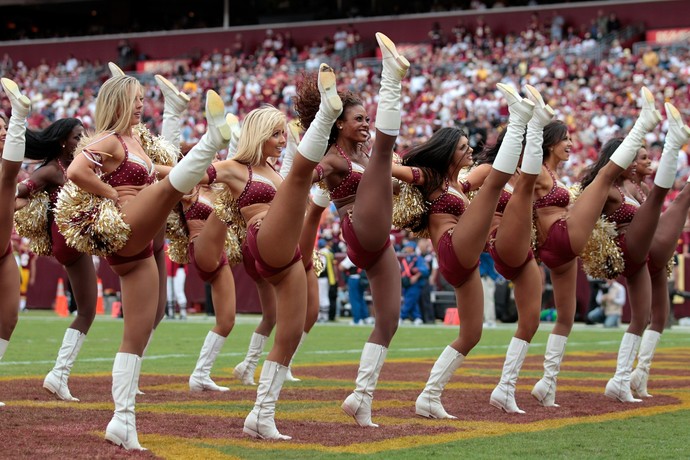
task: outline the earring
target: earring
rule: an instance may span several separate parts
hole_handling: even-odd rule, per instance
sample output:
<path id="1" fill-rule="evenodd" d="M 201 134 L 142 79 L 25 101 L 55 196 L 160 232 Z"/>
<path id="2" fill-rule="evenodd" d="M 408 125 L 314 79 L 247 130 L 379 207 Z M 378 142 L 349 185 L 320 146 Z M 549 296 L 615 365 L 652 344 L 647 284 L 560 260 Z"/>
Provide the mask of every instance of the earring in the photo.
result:
<path id="1" fill-rule="evenodd" d="M 62 148 L 65 148 L 66 146 L 66 144 L 62 144 Z"/>

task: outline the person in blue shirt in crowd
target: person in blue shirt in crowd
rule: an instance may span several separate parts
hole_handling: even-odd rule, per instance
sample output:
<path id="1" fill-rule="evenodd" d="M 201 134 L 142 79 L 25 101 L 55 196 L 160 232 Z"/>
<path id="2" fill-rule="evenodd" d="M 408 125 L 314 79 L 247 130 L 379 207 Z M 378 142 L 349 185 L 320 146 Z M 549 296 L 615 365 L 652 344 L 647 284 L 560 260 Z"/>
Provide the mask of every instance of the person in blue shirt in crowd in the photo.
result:
<path id="1" fill-rule="evenodd" d="M 495 327 L 496 323 L 496 310 L 495 299 L 496 283 L 499 278 L 502 278 L 495 269 L 494 260 L 488 252 L 482 252 L 480 255 L 479 270 L 482 283 L 484 290 L 484 327 Z"/>
<path id="2" fill-rule="evenodd" d="M 372 324 L 374 319 L 369 316 L 369 310 L 365 300 L 364 293 L 369 280 L 366 277 L 366 272 L 360 269 L 351 261 L 347 256 L 339 265 L 340 270 L 345 274 L 347 280 L 347 284 L 349 301 L 351 306 L 352 320 L 352 325 L 367 324 Z"/>
<path id="3" fill-rule="evenodd" d="M 423 289 L 427 284 L 430 273 L 430 269 L 425 259 L 416 253 L 417 247 L 416 243 L 412 241 L 406 241 L 403 246 L 403 256 L 401 262 L 403 297 L 403 304 L 401 312 L 401 320 L 410 319 L 415 325 L 419 325 L 423 322 L 421 314 L 420 300 Z"/>

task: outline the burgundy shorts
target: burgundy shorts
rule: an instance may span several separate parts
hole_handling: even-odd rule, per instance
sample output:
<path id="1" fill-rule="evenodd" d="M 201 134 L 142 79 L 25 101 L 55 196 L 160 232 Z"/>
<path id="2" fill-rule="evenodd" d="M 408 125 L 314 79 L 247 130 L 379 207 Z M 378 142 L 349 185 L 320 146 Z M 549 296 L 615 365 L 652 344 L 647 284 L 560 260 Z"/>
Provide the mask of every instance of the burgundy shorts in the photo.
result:
<path id="1" fill-rule="evenodd" d="M 146 259 L 153 256 L 153 244 L 151 241 L 141 252 L 135 255 L 131 256 L 121 256 L 116 254 L 106 257 L 106 261 L 112 266 Z"/>
<path id="2" fill-rule="evenodd" d="M 63 235 L 59 231 L 57 225 L 54 220 L 51 220 L 51 229 L 52 251 L 53 255 L 58 262 L 64 266 L 68 266 L 74 263 L 78 258 L 82 256 L 82 253 L 67 245 Z"/>
<path id="3" fill-rule="evenodd" d="M 519 267 L 512 267 L 506 264 L 500 257 L 494 246 L 493 240 L 495 237 L 496 231 L 495 229 L 492 233 L 490 238 L 491 242 L 489 245 L 488 251 L 494 261 L 494 267 L 498 273 L 508 280 L 513 280 L 518 277 L 525 265 L 534 258 L 534 255 L 531 249 L 530 249 L 524 262 Z"/>
<path id="4" fill-rule="evenodd" d="M 246 244 L 243 247 L 243 256 L 247 251 L 253 260 L 256 274 L 260 277 L 265 279 L 277 275 L 295 263 L 301 260 L 302 256 L 299 248 L 296 248 L 293 258 L 289 263 L 281 267 L 273 267 L 266 263 L 260 256 L 257 244 L 257 236 L 259 227 L 256 225 L 252 225 L 247 228 Z M 246 261 L 247 257 L 243 257 L 245 268 L 247 267 L 248 262 Z M 251 274 L 250 270 L 247 270 L 248 274 L 254 279 L 257 279 Z"/>
<path id="5" fill-rule="evenodd" d="M 452 236 L 450 232 L 447 232 L 440 238 L 437 253 L 439 266 L 439 270 L 449 284 L 456 288 L 464 284 L 479 265 L 479 259 L 472 268 L 466 268 L 461 265 L 456 256 L 452 241 Z"/>
<path id="6" fill-rule="evenodd" d="M 350 215 L 347 213 L 341 221 L 341 230 L 343 238 L 347 244 L 347 255 L 355 266 L 363 270 L 369 269 L 391 245 L 390 239 L 388 239 L 382 248 L 376 251 L 369 251 L 363 248 L 358 239 L 354 230 Z"/>
<path id="7" fill-rule="evenodd" d="M 198 274 L 202 281 L 207 282 L 213 279 L 220 271 L 223 267 L 228 265 L 227 257 L 224 251 L 222 252 L 220 260 L 218 266 L 212 272 L 208 272 L 201 269 L 197 263 L 195 256 L 194 244 L 195 243 L 191 242 L 188 247 L 188 254 L 190 263 L 196 268 Z"/>
<path id="8" fill-rule="evenodd" d="M 635 274 L 648 263 L 648 256 L 641 262 L 635 263 L 631 260 L 628 246 L 627 245 L 626 235 L 622 234 L 617 236 L 615 240 L 616 243 L 620 248 L 622 252 L 625 265 L 625 268 L 621 275 L 627 278 Z"/>
<path id="9" fill-rule="evenodd" d="M 574 260 L 577 256 L 572 250 L 570 242 L 568 229 L 565 219 L 560 219 L 553 224 L 549 230 L 547 237 L 544 243 L 539 247 L 538 252 L 539 259 L 549 268 L 555 268 Z"/>

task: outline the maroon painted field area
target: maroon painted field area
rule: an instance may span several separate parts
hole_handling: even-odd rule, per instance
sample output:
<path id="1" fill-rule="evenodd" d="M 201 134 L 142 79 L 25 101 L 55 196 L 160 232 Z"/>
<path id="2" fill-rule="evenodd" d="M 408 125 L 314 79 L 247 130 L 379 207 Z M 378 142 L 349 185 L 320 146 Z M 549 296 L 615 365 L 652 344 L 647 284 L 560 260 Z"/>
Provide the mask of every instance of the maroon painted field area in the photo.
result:
<path id="1" fill-rule="evenodd" d="M 357 365 L 299 366 L 293 371 L 304 381 L 285 385 L 278 405 L 277 424 L 282 433 L 292 435 L 291 445 L 319 446 L 323 450 L 351 446 L 354 438 L 363 444 L 389 441 L 393 447 L 396 441 L 411 436 L 425 436 L 432 440 L 472 433 L 473 437 L 482 436 L 475 427 L 484 422 L 516 428 L 515 424 L 534 424 L 550 420 L 581 418 L 583 423 L 593 416 L 630 413 L 639 416 L 639 408 L 655 408 L 662 412 L 689 407 L 681 396 L 690 386 L 690 368 L 675 355 L 661 351 L 657 354 L 649 387 L 656 396 L 638 404 L 623 404 L 603 397 L 603 388 L 615 364 L 615 355 L 611 353 L 569 356 L 559 379 L 558 408 L 542 408 L 528 393 L 541 374 L 542 357 L 529 356 L 523 368 L 517 391 L 517 404 L 528 413 L 521 415 L 506 415 L 488 404 L 490 392 L 496 383 L 495 371 L 502 365 L 502 358 L 481 358 L 471 361 L 454 376 L 443 395 L 444 406 L 449 413 L 459 417 L 454 421 L 427 420 L 414 415 L 414 403 L 429 373 L 432 361 L 393 361 L 385 364 L 375 396 L 373 420 L 381 425 L 378 429 L 362 429 L 340 411 L 339 405 L 352 389 Z M 144 374 L 141 379 L 141 388 L 147 393 L 137 399 L 137 425 L 142 444 L 151 441 L 152 451 L 137 453 L 127 452 L 104 441 L 103 434 L 112 413 L 109 377 L 73 376 L 70 381 L 71 392 L 82 400 L 76 404 L 54 401 L 41 387 L 42 380 L 21 378 L 0 380 L 0 398 L 8 405 L 0 408 L 0 450 L 3 458 L 161 458 L 171 451 L 156 449 L 161 439 L 180 444 L 189 454 L 189 446 L 202 437 L 207 445 L 255 442 L 242 433 L 243 420 L 253 404 L 256 388 L 239 386 L 225 375 L 214 376 L 219 383 L 231 385 L 231 391 L 224 393 L 190 393 L 187 389 L 187 377 Z"/>

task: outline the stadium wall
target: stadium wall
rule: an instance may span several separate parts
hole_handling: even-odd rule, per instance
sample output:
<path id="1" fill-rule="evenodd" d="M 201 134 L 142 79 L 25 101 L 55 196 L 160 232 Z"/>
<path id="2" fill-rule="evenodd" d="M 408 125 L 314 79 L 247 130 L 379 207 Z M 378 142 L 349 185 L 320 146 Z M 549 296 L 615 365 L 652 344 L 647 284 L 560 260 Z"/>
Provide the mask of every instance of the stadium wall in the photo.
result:
<path id="1" fill-rule="evenodd" d="M 22 60 L 30 68 L 44 61 L 49 64 L 64 61 L 72 55 L 79 59 L 104 62 L 117 60 L 117 45 L 123 39 L 129 40 L 139 55 L 144 55 L 149 59 L 198 58 L 217 49 L 231 48 L 239 32 L 245 51 L 254 50 L 262 43 L 266 30 L 271 29 L 275 32 L 289 32 L 299 48 L 326 37 L 332 37 L 336 26 L 354 25 L 364 41 L 373 43 L 374 32 L 383 31 L 397 42 L 426 42 L 433 23 L 438 22 L 447 35 L 460 20 L 470 27 L 481 17 L 497 34 L 525 31 L 533 13 L 537 13 L 542 21 L 549 21 L 553 13 L 557 12 L 564 17 L 566 25 L 576 24 L 585 28 L 601 9 L 605 14 L 615 13 L 623 25 L 642 23 L 646 29 L 683 27 L 687 26 L 690 13 L 690 3 L 686 0 L 620 0 L 498 9 L 463 11 L 369 18 L 360 18 L 331 21 L 267 24 L 227 28 L 201 29 L 178 31 L 52 39 L 13 41 L 0 42 L 0 53 L 7 53 L 16 61 Z"/>

